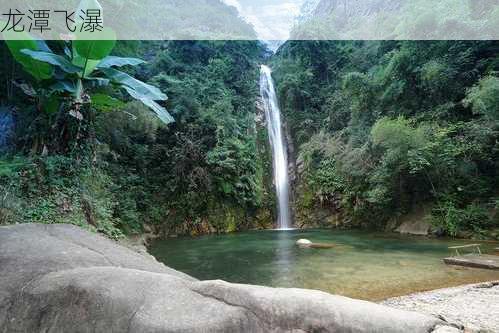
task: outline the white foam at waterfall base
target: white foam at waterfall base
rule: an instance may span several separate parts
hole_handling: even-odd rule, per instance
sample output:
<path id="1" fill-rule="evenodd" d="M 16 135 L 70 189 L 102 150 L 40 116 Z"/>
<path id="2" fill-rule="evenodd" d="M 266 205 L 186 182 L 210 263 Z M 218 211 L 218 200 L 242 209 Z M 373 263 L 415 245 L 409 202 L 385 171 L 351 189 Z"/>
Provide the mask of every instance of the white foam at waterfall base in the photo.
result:
<path id="1" fill-rule="evenodd" d="M 289 192 L 289 182 L 287 156 L 287 150 L 284 143 L 281 120 L 281 116 L 270 68 L 264 65 L 261 66 L 260 87 L 261 96 L 263 101 L 270 143 L 272 148 L 274 179 L 276 190 L 278 209 L 278 216 L 277 225 L 278 229 L 290 229 Z"/>

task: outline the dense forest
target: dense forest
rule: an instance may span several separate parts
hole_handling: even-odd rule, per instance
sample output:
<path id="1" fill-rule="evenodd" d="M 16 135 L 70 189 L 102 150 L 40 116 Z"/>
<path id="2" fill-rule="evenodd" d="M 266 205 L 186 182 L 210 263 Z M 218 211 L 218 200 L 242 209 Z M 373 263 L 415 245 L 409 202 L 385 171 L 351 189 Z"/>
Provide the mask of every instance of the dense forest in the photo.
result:
<path id="1" fill-rule="evenodd" d="M 270 154 L 263 116 L 258 106 L 259 63 L 269 62 L 273 69 L 290 145 L 295 147 L 291 159 L 296 169 L 293 200 L 296 226 L 357 226 L 384 228 L 400 217 L 418 210 L 428 211 L 425 216 L 441 234 L 487 236 L 498 224 L 496 212 L 499 204 L 499 112 L 498 43 L 493 41 L 474 42 L 454 41 L 420 42 L 416 41 L 350 42 L 288 41 L 272 56 L 259 41 L 168 41 L 162 42 L 118 42 L 112 50 L 112 56 L 141 58 L 148 62 L 127 60 L 118 64 L 125 74 L 142 82 L 157 95 L 167 94 L 157 103 L 138 95 L 119 85 L 106 85 L 100 73 L 113 74 L 96 64 L 97 77 L 90 76 L 83 95 L 85 108 L 75 110 L 69 107 L 67 86 L 51 91 L 46 83 L 54 84 L 55 77 L 37 78 L 5 43 L 1 43 L 0 88 L 0 224 L 31 222 L 77 224 L 117 239 L 127 234 L 147 231 L 191 235 L 271 227 L 275 219 L 275 201 L 272 187 Z M 62 53 L 67 42 L 49 42 L 46 47 Z"/>
<path id="2" fill-rule="evenodd" d="M 91 102 L 90 111 L 79 118 L 68 116 L 64 120 L 73 132 L 54 127 L 61 117 L 51 107 L 52 100 L 26 95 L 36 85 L 48 84 L 37 81 L 17 64 L 6 45 L 2 44 L 2 96 L 3 156 L 0 162 L 1 195 L 0 204 L 0 223 L 36 222 L 49 223 L 71 223 L 97 230 L 115 238 L 130 233 L 143 231 L 146 225 L 158 232 L 189 233 L 193 234 L 231 231 L 258 226 L 269 226 L 273 207 L 270 184 L 266 133 L 255 126 L 256 102 L 258 95 L 258 62 L 264 51 L 259 42 L 210 42 L 119 42 L 112 52 L 116 55 L 144 58 L 148 62 L 134 68 L 128 65 L 127 72 L 159 89 L 169 97 L 162 103 L 176 122 L 167 124 L 142 104 L 125 97 L 119 87 L 90 86 L 86 92 Z M 55 42 L 48 45 L 54 49 L 62 46 Z M 61 100 L 68 94 L 55 94 Z"/>
<path id="3" fill-rule="evenodd" d="M 499 80 L 497 76 L 499 67 L 499 43 L 492 41 L 417 41 L 347 42 L 291 41 L 282 46 L 272 61 L 283 113 L 298 151 L 295 155 L 300 176 L 296 185 L 296 217 L 299 224 L 317 223 L 317 213 L 324 207 L 334 217 L 330 223 L 384 227 L 403 215 L 426 209 L 429 213 L 424 217 L 436 226 L 435 230 L 452 235 L 480 234 L 497 224 L 499 153 Z"/>

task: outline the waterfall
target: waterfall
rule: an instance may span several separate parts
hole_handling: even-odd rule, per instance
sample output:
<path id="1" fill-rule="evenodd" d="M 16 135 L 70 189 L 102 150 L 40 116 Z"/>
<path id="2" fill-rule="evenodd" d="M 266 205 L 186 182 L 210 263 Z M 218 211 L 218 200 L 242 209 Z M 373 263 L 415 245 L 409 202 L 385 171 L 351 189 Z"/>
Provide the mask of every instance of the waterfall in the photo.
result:
<path id="1" fill-rule="evenodd" d="M 261 66 L 260 86 L 260 90 L 263 101 L 269 137 L 273 155 L 273 163 L 274 179 L 278 204 L 278 218 L 277 225 L 279 229 L 290 229 L 289 194 L 289 180 L 288 173 L 287 152 L 283 139 L 280 110 L 278 106 L 278 103 L 270 68 L 264 65 Z"/>

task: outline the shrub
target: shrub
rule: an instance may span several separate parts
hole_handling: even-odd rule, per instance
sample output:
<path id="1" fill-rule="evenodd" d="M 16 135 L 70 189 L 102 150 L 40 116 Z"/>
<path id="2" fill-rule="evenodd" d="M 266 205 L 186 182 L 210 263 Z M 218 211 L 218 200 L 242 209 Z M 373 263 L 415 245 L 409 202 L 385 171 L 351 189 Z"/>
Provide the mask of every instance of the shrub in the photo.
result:
<path id="1" fill-rule="evenodd" d="M 494 121 L 499 121 L 499 78 L 492 76 L 488 76 L 480 80 L 478 84 L 468 90 L 467 96 L 463 103 L 467 106 L 471 106 L 474 113 L 481 114 Z"/>
<path id="2" fill-rule="evenodd" d="M 480 234 L 486 229 L 490 227 L 493 223 L 488 211 L 484 206 L 476 203 L 469 204 L 463 208 L 459 208 L 451 201 L 447 201 L 437 205 L 433 212 L 433 224 L 443 228 L 446 233 L 452 236 L 455 236 L 464 231 L 470 231 L 476 234 Z"/>

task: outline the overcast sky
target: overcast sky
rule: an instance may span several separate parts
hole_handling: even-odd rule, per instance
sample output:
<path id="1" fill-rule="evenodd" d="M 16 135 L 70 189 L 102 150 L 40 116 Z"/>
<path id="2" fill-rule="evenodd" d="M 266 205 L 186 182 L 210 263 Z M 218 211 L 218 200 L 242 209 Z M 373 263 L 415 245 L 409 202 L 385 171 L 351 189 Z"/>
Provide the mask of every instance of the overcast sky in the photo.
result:
<path id="1" fill-rule="evenodd" d="M 227 4 L 236 7 L 240 14 L 244 18 L 253 25 L 258 35 L 259 39 L 266 40 L 284 40 L 288 38 L 295 17 L 299 15 L 301 6 L 304 0 L 221 0 Z"/>

